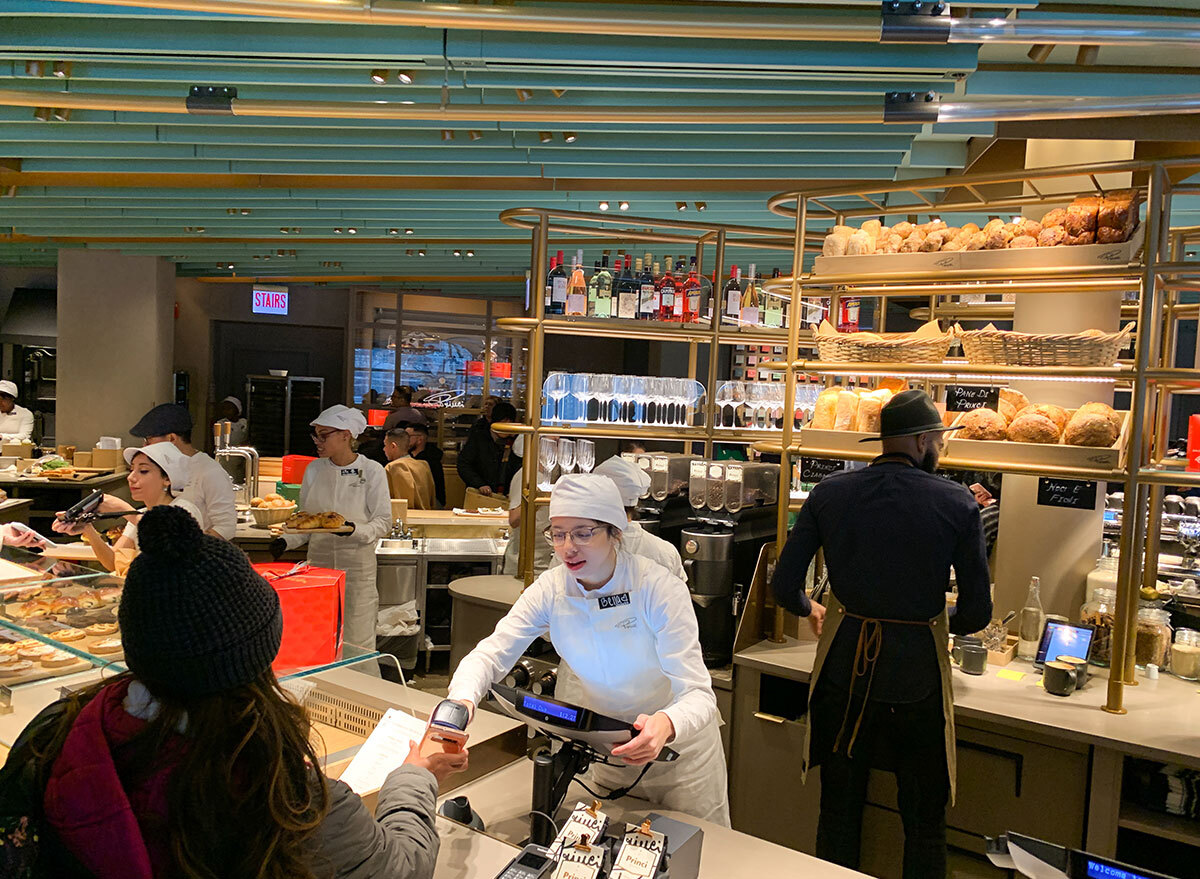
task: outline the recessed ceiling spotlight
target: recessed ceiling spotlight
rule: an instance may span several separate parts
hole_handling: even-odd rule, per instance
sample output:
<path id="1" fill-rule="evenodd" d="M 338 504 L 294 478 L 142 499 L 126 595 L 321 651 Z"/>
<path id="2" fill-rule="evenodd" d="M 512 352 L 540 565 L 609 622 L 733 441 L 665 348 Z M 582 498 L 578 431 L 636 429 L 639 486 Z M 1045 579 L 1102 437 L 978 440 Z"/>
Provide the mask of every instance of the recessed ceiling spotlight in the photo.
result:
<path id="1" fill-rule="evenodd" d="M 237 209 L 233 208 L 228 208 L 226 209 L 227 215 L 232 215 L 230 216 L 236 215 L 237 211 Z"/>
<path id="2" fill-rule="evenodd" d="M 476 256 L 474 251 L 470 249 L 466 251 L 466 256 L 468 257 L 472 257 Z"/>
<path id="3" fill-rule="evenodd" d="M 621 201 L 618 206 L 620 211 L 627 211 L 629 208 L 629 203 L 626 201 Z"/>
<path id="4" fill-rule="evenodd" d="M 414 230 L 411 228 L 405 228 L 404 233 L 406 235 L 410 235 L 414 234 Z"/>
<path id="5" fill-rule="evenodd" d="M 574 132 L 563 132 L 563 139 L 567 144 L 574 143 L 577 139 L 577 134 Z"/>
<path id="6" fill-rule="evenodd" d="M 515 89 L 518 100 L 523 103 L 532 98 L 532 93 L 530 90 L 522 88 Z"/>
<path id="7" fill-rule="evenodd" d="M 687 210 L 687 206 L 686 202 L 679 201 L 681 202 L 676 202 L 677 211 L 682 212 Z"/>
<path id="8" fill-rule="evenodd" d="M 561 98 L 565 95 L 567 91 L 566 89 L 552 88 L 551 91 L 555 98 Z"/>
<path id="9" fill-rule="evenodd" d="M 358 230 L 354 227 L 348 227 L 346 231 L 347 231 L 347 233 L 352 235 L 356 235 Z"/>
<path id="10" fill-rule="evenodd" d="M 388 78 L 388 74 L 386 70 L 382 69 L 376 69 L 371 71 L 370 77 L 372 82 L 378 84 L 385 84 Z"/>
<path id="11" fill-rule="evenodd" d="M 68 108 L 54 108 L 52 111 L 52 116 L 55 121 L 65 122 L 69 121 L 72 111 Z"/>
<path id="12" fill-rule="evenodd" d="M 400 83 L 405 84 L 412 84 L 414 80 L 412 71 L 408 70 L 399 70 L 397 73 L 397 78 Z"/>
<path id="13" fill-rule="evenodd" d="M 406 249 L 406 256 L 410 257 L 414 255 L 414 253 L 413 249 Z"/>
<path id="14" fill-rule="evenodd" d="M 298 234 L 302 231 L 300 227 L 291 227 L 291 229 L 290 230 L 292 234 Z"/>
<path id="15" fill-rule="evenodd" d="M 50 121 L 52 114 L 51 109 L 46 107 L 40 107 L 35 109 L 33 115 L 36 120 L 41 121 Z"/>
<path id="16" fill-rule="evenodd" d="M 57 61 L 53 63 L 52 71 L 52 75 L 59 78 L 70 78 L 72 67 L 72 62 Z"/>
<path id="17" fill-rule="evenodd" d="M 45 69 L 42 61 L 30 60 L 25 63 L 25 72 L 27 76 L 40 77 L 45 75 Z"/>
<path id="18" fill-rule="evenodd" d="M 343 230 L 339 227 L 337 227 L 333 230 L 335 234 L 341 234 Z"/>
<path id="19" fill-rule="evenodd" d="M 695 202 L 695 206 L 698 211 L 705 211 L 707 207 L 706 202 Z"/>
<path id="20" fill-rule="evenodd" d="M 228 263 L 230 264 L 227 264 L 226 268 L 230 270 L 234 270 L 235 267 L 233 263 Z"/>
<path id="21" fill-rule="evenodd" d="M 456 257 L 461 257 L 463 252 L 459 249 L 455 249 L 452 254 Z"/>
<path id="22" fill-rule="evenodd" d="M 415 104 L 415 102 L 411 100 L 402 100 L 399 104 L 406 105 L 411 105 Z"/>
<path id="23" fill-rule="evenodd" d="M 288 234 L 289 231 L 287 227 L 280 227 L 279 231 L 280 231 L 281 234 Z"/>
<path id="24" fill-rule="evenodd" d="M 455 136 L 454 130 L 442 129 L 441 132 L 441 137 L 444 142 L 448 142 L 453 140 Z"/>
<path id="25" fill-rule="evenodd" d="M 247 216 L 251 214 L 251 209 L 241 209 L 239 213 L 243 216 Z"/>
<path id="26" fill-rule="evenodd" d="M 473 130 L 468 131 L 468 135 L 471 141 L 477 141 L 482 139 L 483 135 L 481 131 Z"/>
<path id="27" fill-rule="evenodd" d="M 399 230 L 396 228 L 389 228 L 388 230 L 388 234 L 394 236 L 399 234 Z"/>
<path id="28" fill-rule="evenodd" d="M 418 256 L 422 257 L 426 257 L 426 253 L 425 249 L 419 249 L 418 252 Z"/>
<path id="29" fill-rule="evenodd" d="M 549 143 L 553 141 L 553 135 L 549 132 L 543 131 L 539 133 L 539 139 L 540 143 L 545 144 Z"/>
<path id="30" fill-rule="evenodd" d="M 603 200 L 599 202 L 598 207 L 599 211 L 608 211 L 610 207 L 609 201 Z"/>

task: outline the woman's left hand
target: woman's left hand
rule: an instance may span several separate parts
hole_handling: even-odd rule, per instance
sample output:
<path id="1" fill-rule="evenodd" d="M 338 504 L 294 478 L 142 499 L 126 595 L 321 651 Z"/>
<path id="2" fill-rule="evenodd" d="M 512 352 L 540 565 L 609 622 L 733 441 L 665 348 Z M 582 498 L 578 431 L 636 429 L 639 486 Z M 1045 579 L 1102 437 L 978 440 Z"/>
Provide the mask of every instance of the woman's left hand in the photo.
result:
<path id="1" fill-rule="evenodd" d="M 628 765 L 642 765 L 654 761 L 666 744 L 674 738 L 675 730 L 671 719 L 662 711 L 650 716 L 643 714 L 639 715 L 633 725 L 640 733 L 630 741 L 613 749 L 613 756 L 620 757 Z"/>

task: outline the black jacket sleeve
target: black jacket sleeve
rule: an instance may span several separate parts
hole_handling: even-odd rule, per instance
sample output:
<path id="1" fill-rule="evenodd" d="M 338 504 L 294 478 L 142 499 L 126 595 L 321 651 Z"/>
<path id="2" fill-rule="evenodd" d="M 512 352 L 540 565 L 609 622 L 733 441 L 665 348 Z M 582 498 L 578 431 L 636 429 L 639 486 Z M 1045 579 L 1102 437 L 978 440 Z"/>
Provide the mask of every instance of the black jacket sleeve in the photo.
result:
<path id="1" fill-rule="evenodd" d="M 954 553 L 953 561 L 958 594 L 956 606 L 949 609 L 950 618 L 949 623 L 950 631 L 957 635 L 971 634 L 985 628 L 991 620 L 992 610 L 989 567 L 980 515 L 973 497 L 964 509 L 963 524 Z"/>
<path id="2" fill-rule="evenodd" d="M 445 475 L 442 460 L 443 456 L 440 449 L 433 449 L 436 453 L 436 455 L 431 454 L 426 460 L 430 467 L 433 479 L 436 500 L 440 508 L 444 508 L 446 502 Z"/>
<path id="3" fill-rule="evenodd" d="M 491 450 L 484 445 L 492 443 L 486 428 L 481 435 L 477 425 L 471 431 L 459 454 L 457 461 L 457 471 L 467 487 L 477 489 L 483 486 L 492 484 L 490 470 L 485 457 Z"/>
<path id="4" fill-rule="evenodd" d="M 805 586 L 808 569 L 820 545 L 819 534 L 816 519 L 812 511 L 812 498 L 810 493 L 809 501 L 802 506 L 793 529 L 779 556 L 772 584 L 773 591 L 777 601 L 790 611 L 806 618 L 811 611 L 811 602 L 806 593 Z"/>

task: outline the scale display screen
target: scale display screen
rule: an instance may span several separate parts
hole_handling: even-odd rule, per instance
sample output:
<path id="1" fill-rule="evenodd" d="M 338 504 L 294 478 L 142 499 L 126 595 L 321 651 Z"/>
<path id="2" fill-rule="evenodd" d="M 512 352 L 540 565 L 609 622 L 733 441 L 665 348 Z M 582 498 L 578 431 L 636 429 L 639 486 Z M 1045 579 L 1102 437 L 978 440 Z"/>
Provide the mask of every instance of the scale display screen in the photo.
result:
<path id="1" fill-rule="evenodd" d="M 1138 868 L 1099 857 L 1095 855 L 1074 850 L 1070 852 L 1067 874 L 1072 879 L 1169 879 L 1164 874 L 1142 868 Z"/>
<path id="2" fill-rule="evenodd" d="M 574 725 L 579 724 L 580 710 L 576 708 L 550 700 L 524 695 L 522 698 L 521 709 L 527 712 L 534 712 L 548 718 L 557 720 L 567 725 Z"/>
<path id="3" fill-rule="evenodd" d="M 1089 879 L 1151 879 L 1148 875 L 1097 861 L 1089 858 L 1086 863 L 1086 871 L 1085 876 Z"/>

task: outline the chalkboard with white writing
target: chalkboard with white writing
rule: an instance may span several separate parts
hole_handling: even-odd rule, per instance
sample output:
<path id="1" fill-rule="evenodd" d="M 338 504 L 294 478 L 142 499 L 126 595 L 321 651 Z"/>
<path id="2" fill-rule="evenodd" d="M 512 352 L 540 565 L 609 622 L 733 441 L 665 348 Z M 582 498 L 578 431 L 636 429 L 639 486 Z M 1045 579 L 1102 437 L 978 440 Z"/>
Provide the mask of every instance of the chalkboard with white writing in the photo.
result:
<path id="1" fill-rule="evenodd" d="M 800 465 L 801 483 L 818 483 L 824 478 L 844 469 L 847 463 L 843 460 L 805 457 L 801 457 Z"/>
<path id="2" fill-rule="evenodd" d="M 947 411 L 958 412 L 968 411 L 980 408 L 988 408 L 998 412 L 999 389 L 991 386 L 949 385 L 947 389 Z"/>
<path id="3" fill-rule="evenodd" d="M 1041 477 L 1038 481 L 1037 504 L 1043 506 L 1060 507 L 1091 510 L 1095 509 L 1097 493 L 1097 482 Z"/>

